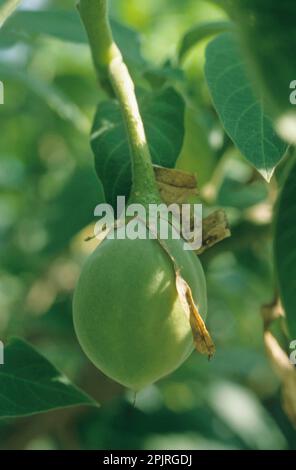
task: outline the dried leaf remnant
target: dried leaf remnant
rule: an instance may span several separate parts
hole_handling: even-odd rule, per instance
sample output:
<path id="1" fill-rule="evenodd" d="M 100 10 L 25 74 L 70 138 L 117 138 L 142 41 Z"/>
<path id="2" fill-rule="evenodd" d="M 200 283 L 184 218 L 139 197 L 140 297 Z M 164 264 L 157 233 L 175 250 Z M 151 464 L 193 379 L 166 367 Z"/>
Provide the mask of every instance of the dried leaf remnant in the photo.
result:
<path id="1" fill-rule="evenodd" d="M 200 314 L 198 308 L 195 304 L 190 287 L 180 274 L 180 273 L 177 269 L 176 274 L 176 286 L 178 294 L 184 310 L 188 316 L 190 323 L 192 331 L 195 346 L 198 352 L 202 354 L 207 355 L 210 360 L 215 352 L 215 347 L 212 339 Z"/>

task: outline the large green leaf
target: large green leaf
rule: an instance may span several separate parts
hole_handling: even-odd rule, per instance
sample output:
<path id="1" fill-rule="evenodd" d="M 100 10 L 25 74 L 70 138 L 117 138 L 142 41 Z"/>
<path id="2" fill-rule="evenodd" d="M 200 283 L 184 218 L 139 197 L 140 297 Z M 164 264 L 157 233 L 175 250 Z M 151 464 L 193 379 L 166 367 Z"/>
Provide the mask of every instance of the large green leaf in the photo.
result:
<path id="1" fill-rule="evenodd" d="M 180 44 L 178 55 L 179 62 L 182 62 L 191 49 L 195 46 L 201 41 L 207 38 L 218 34 L 223 32 L 228 31 L 233 29 L 233 24 L 228 21 L 217 21 L 211 22 L 198 24 L 193 27 L 188 31 L 184 35 Z"/>
<path id="2" fill-rule="evenodd" d="M 73 236 L 93 221 L 94 208 L 98 204 L 104 202 L 103 191 L 100 183 L 96 177 L 94 169 L 86 164 L 82 166 L 78 166 L 66 182 L 61 190 L 54 199 L 48 202 L 44 216 L 46 220 L 46 227 L 48 235 L 48 242 L 46 248 L 47 253 L 53 253 L 64 249 L 69 243 Z M 65 214 L 68 222 L 65 225 Z"/>
<path id="3" fill-rule="evenodd" d="M 207 47 L 205 73 L 214 104 L 225 129 L 240 151 L 257 169 L 268 182 L 271 178 L 274 170 L 286 151 L 287 146 L 277 135 L 274 130 L 272 121 L 265 109 L 262 99 L 254 94 L 252 82 L 249 78 L 246 65 L 243 58 L 235 36 L 231 33 L 225 33 L 214 39 Z"/>
<path id="4" fill-rule="evenodd" d="M 4 365 L 0 365 L 0 418 L 23 416 L 76 405 L 86 405 L 99 406 L 96 402 L 76 387 L 46 359 L 27 343 L 19 339 L 13 339 L 4 350 Z"/>
<path id="5" fill-rule="evenodd" d="M 293 109 L 289 99 L 290 92 L 289 85 L 295 77 L 296 70 L 295 63 L 296 37 L 295 19 L 296 17 L 296 2 L 292 0 L 223 0 L 231 16 L 237 21 L 242 40 L 243 45 L 260 81 L 264 86 L 273 102 L 282 110 Z"/>
<path id="6" fill-rule="evenodd" d="M 292 337 L 296 339 L 296 222 L 296 164 L 295 162 L 286 180 L 281 193 L 277 210 L 275 232 L 275 240 L 274 244 L 275 250 L 275 259 L 282 302 L 286 313 L 288 324 Z"/>
<path id="7" fill-rule="evenodd" d="M 46 11 L 24 10 L 15 13 L 7 20 L 1 31 L 0 36 L 3 34 L 11 34 L 11 40 L 16 42 L 20 40 L 29 40 L 36 36 L 45 35 L 54 37 L 63 40 L 78 43 L 87 43 L 87 38 L 82 25 L 76 12 L 66 11 L 58 11 L 50 10 Z"/>
<path id="8" fill-rule="evenodd" d="M 19 41 L 25 41 L 41 35 L 51 36 L 65 41 L 88 44 L 87 37 L 81 21 L 78 14 L 74 11 L 51 10 L 37 11 L 23 10 L 25 11 L 18 11 L 7 20 L 0 32 L 0 43 L 6 47 L 9 43 L 13 44 Z M 123 53 L 124 57 L 130 64 L 139 66 L 144 63 L 140 49 L 140 40 L 137 32 L 113 19 L 111 22 L 114 37 Z"/>
<path id="9" fill-rule="evenodd" d="M 229 207 L 233 207 L 237 208 L 241 210 L 251 207 L 259 203 L 264 201 L 268 196 L 268 192 L 266 187 L 266 183 L 262 181 L 256 181 L 249 184 L 245 184 L 241 181 L 236 180 L 231 175 L 225 177 L 221 186 L 218 193 L 216 203 L 219 206 Z"/>
<path id="10" fill-rule="evenodd" d="M 91 143 L 95 158 L 96 171 L 103 185 L 107 202 L 115 206 L 117 196 L 128 196 L 131 188 L 131 166 L 130 151 L 125 126 L 119 105 L 116 101 L 111 100 L 99 104 L 94 123 L 91 139 Z M 168 88 L 156 93 L 150 93 L 142 92 L 138 94 L 139 105 L 152 157 L 154 163 L 168 167 L 174 167 L 182 147 L 184 135 L 184 102 L 180 95 L 172 88 Z"/>

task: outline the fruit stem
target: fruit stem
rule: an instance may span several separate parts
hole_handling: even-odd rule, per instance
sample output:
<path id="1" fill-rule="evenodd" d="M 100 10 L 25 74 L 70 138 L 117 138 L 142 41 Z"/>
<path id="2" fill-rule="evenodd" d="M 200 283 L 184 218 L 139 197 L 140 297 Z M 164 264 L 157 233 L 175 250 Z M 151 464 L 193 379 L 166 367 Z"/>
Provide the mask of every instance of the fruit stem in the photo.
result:
<path id="1" fill-rule="evenodd" d="M 126 65 L 123 60 L 122 55 L 113 38 L 108 15 L 108 0 L 80 0 L 78 4 L 78 9 L 87 33 L 91 49 L 93 60 L 99 78 L 104 87 L 108 83 L 110 84 L 120 105 L 127 132 L 132 161 L 133 183 L 129 202 L 146 204 L 160 202 L 160 198 L 155 179 L 151 156 L 146 137 L 144 127 L 135 93 L 135 87 Z"/>

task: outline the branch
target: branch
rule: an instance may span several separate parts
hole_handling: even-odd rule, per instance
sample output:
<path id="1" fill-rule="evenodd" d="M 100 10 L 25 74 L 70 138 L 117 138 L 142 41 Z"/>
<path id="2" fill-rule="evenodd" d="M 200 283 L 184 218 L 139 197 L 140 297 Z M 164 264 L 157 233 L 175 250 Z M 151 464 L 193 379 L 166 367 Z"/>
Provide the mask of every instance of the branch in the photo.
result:
<path id="1" fill-rule="evenodd" d="M 284 319 L 285 315 L 280 301 L 277 296 L 272 303 L 263 306 L 261 311 L 264 324 L 264 342 L 265 348 L 269 361 L 281 384 L 282 399 L 284 411 L 296 429 L 296 371 L 295 367 L 290 360 L 286 352 L 282 348 L 277 340 L 270 330 L 273 322 L 278 319 Z"/>
<path id="2" fill-rule="evenodd" d="M 133 183 L 130 202 L 147 203 L 159 202 L 160 200 L 154 176 L 150 151 L 148 146 L 144 128 L 139 109 L 135 93 L 134 85 L 127 68 L 124 62 L 120 51 L 113 39 L 112 33 L 108 16 L 108 4 L 107 0 L 80 0 L 78 4 L 78 9 L 87 33 L 91 49 L 94 64 L 99 78 L 101 82 L 106 83 L 106 80 L 110 82 L 115 95 L 119 102 L 126 127 L 131 152 L 133 172 Z"/>
<path id="3" fill-rule="evenodd" d="M 271 364 L 281 383 L 282 391 L 283 408 L 289 419 L 296 429 L 296 370 L 290 361 L 287 355 L 283 350 L 276 339 L 269 331 L 265 331 L 264 338 L 265 348 Z"/>

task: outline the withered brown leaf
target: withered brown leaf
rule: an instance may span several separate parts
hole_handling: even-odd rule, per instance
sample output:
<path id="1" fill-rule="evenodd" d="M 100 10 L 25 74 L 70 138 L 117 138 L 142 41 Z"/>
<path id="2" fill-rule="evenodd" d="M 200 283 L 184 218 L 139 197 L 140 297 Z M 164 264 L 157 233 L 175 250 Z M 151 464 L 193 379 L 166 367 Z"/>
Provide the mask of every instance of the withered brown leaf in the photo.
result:
<path id="1" fill-rule="evenodd" d="M 189 200 L 191 196 L 195 196 L 198 194 L 196 177 L 193 174 L 176 169 L 166 168 L 160 166 L 154 165 L 154 170 L 155 176 L 160 194 L 162 200 L 168 205 L 175 203 L 179 204 L 184 203 Z"/>
<path id="2" fill-rule="evenodd" d="M 176 271 L 176 286 L 179 297 L 185 312 L 188 316 L 190 323 L 192 331 L 195 346 L 198 352 L 206 355 L 211 359 L 215 352 L 215 346 L 212 339 L 200 314 L 198 308 L 195 304 L 193 297 L 192 292 L 189 286 L 185 280 L 181 276 L 179 271 Z"/>

